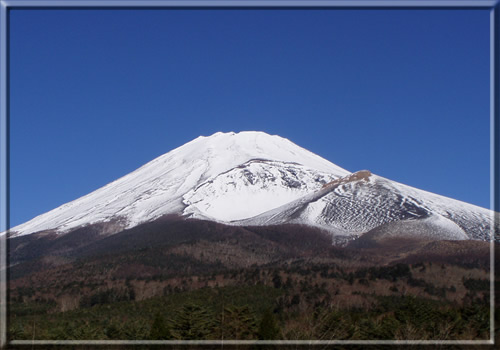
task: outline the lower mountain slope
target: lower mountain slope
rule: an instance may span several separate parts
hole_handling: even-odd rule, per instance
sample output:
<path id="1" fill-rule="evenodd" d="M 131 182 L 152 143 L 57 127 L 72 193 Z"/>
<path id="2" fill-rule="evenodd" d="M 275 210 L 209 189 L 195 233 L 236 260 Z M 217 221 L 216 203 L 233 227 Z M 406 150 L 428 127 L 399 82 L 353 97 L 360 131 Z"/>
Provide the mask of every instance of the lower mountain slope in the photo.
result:
<path id="1" fill-rule="evenodd" d="M 343 247 L 332 246 L 330 234 L 318 228 L 300 225 L 257 226 L 239 227 L 203 220 L 186 220 L 175 217 L 164 217 L 109 236 L 98 236 L 98 241 L 81 239 L 95 237 L 98 227 L 76 235 L 68 234 L 59 237 L 29 235 L 11 239 L 12 257 L 18 260 L 9 270 L 9 334 L 15 339 L 73 340 L 148 339 L 194 340 L 223 339 L 255 340 L 262 339 L 305 340 L 326 339 L 373 340 L 377 339 L 460 340 L 489 339 L 489 243 L 469 240 L 437 241 L 427 237 L 411 238 L 380 235 L 373 231 Z M 47 254 L 36 256 L 22 253 L 41 245 Z M 270 318 L 273 332 L 259 332 Z M 192 322 L 190 327 L 182 326 L 189 316 Z"/>
<path id="2" fill-rule="evenodd" d="M 31 271 L 87 259 L 114 259 L 121 256 L 126 260 L 135 255 L 152 260 L 158 259 L 171 264 L 175 256 L 184 256 L 197 262 L 200 268 L 208 271 L 215 268 L 215 264 L 223 269 L 240 268 L 265 265 L 279 261 L 302 259 L 318 259 L 334 257 L 345 258 L 380 264 L 386 264 L 401 258 L 403 250 L 406 256 L 424 254 L 428 245 L 439 247 L 438 242 L 448 242 L 456 247 L 483 247 L 485 255 L 478 255 L 485 259 L 480 265 L 486 267 L 489 263 L 489 243 L 485 242 L 464 240 L 436 240 L 434 235 L 409 235 L 399 234 L 379 228 L 372 230 L 357 240 L 352 241 L 343 247 L 332 245 L 330 233 L 317 227 L 294 224 L 259 226 L 232 226 L 205 220 L 192 219 L 188 220 L 173 216 L 166 216 L 154 221 L 108 236 L 98 234 L 102 228 L 96 225 L 83 228 L 64 235 L 31 235 L 12 238 L 9 243 L 9 260 L 12 277 L 17 278 Z M 178 265 L 150 264 L 153 270 L 158 269 L 160 265 L 175 274 L 177 270 L 174 266 L 183 269 L 181 260 Z M 442 258 L 460 253 L 460 249 L 455 251 L 446 248 Z M 391 230 L 407 227 L 391 224 Z M 120 270 L 127 271 L 127 266 L 119 262 Z M 391 257 L 384 257 L 389 250 Z"/>

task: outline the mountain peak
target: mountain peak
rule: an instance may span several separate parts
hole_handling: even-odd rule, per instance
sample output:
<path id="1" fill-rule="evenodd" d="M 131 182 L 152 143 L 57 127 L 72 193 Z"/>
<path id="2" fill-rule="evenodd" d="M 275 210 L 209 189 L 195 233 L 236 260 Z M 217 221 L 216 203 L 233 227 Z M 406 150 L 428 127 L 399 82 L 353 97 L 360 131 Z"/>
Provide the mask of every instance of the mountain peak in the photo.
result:
<path id="1" fill-rule="evenodd" d="M 289 142 L 289 140 L 278 135 L 271 135 L 265 132 L 261 131 L 254 131 L 247 130 L 243 131 L 236 132 L 232 131 L 226 132 L 218 131 L 211 135 L 207 136 L 201 136 L 196 139 L 208 141 L 223 140 L 231 140 L 235 142 L 239 142 L 251 140 L 255 140 L 261 142 L 266 142 L 266 140 L 285 140 Z"/>
<path id="2" fill-rule="evenodd" d="M 261 131 L 244 130 L 242 131 L 236 132 L 232 131 L 226 132 L 219 131 L 209 136 L 204 136 L 207 137 L 227 136 L 235 136 L 254 135 L 260 135 L 273 136 L 271 135 L 270 135 L 265 132 Z"/>

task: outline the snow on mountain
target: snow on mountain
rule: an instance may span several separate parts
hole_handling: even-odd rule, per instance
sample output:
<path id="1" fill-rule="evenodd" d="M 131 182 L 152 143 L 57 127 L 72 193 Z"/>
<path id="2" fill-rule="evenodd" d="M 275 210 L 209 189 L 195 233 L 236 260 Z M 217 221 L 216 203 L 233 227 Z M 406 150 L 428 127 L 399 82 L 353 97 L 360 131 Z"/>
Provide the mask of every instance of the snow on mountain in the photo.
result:
<path id="1" fill-rule="evenodd" d="M 438 214 L 430 214 L 429 216 L 419 219 L 410 219 L 390 222 L 377 227 L 366 234 L 373 236 L 392 237 L 421 238 L 430 239 L 437 239 L 435 238 L 450 240 L 466 240 L 470 238 L 461 227 L 451 220 L 444 217 Z"/>
<path id="2" fill-rule="evenodd" d="M 179 214 L 222 221 L 248 218 L 287 203 L 321 187 L 324 183 L 348 174 L 349 172 L 279 136 L 272 136 L 262 132 L 218 133 L 208 137 L 200 137 L 155 159 L 129 174 L 87 195 L 54 209 L 10 230 L 10 237 L 50 230 L 60 233 L 82 226 L 102 222 L 113 222 L 117 231 L 135 226 L 143 222 L 150 221 L 166 214 Z"/>
<path id="3" fill-rule="evenodd" d="M 285 204 L 297 199 L 308 193 L 318 190 L 323 185 L 335 179 L 333 175 L 315 170 L 299 164 L 275 161 L 257 160 L 252 160 L 217 176 L 191 190 L 183 196 L 184 202 L 187 206 L 182 214 L 198 218 L 227 222 L 251 217 Z"/>
<path id="4" fill-rule="evenodd" d="M 486 209 L 410 187 L 378 176 L 366 171 L 351 173 L 279 136 L 272 136 L 262 132 L 219 133 L 207 137 L 200 137 L 155 159 L 129 174 L 85 196 L 63 205 L 10 230 L 12 237 L 43 231 L 62 233 L 90 224 L 105 223 L 105 233 L 110 234 L 171 214 L 192 218 L 205 219 L 233 225 L 274 225 L 291 223 L 319 227 L 330 232 L 337 237 L 351 239 L 377 229 L 379 234 L 390 235 L 396 234 L 445 239 L 472 239 L 489 240 L 491 232 L 492 212 Z"/>
<path id="5" fill-rule="evenodd" d="M 282 206 L 248 219 L 232 222 L 237 225 L 275 225 L 289 223 L 310 225 L 319 227 L 329 231 L 338 236 L 357 237 L 375 228 L 394 222 L 406 222 L 405 230 L 428 235 L 433 232 L 441 239 L 472 239 L 489 240 L 493 221 L 491 211 L 463 202 L 410 187 L 378 176 L 366 171 L 361 171 L 334 181 L 319 190 Z M 391 225 L 391 229 L 397 228 L 402 229 L 402 225 Z M 400 234 L 405 234 L 404 229 Z"/>

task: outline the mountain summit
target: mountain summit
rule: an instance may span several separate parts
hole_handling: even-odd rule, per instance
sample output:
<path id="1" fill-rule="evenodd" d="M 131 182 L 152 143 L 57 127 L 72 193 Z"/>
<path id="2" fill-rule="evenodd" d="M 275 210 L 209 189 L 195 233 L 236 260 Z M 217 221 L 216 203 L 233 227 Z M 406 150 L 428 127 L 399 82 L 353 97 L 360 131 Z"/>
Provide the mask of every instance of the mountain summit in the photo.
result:
<path id="1" fill-rule="evenodd" d="M 337 236 L 353 238 L 366 234 L 401 235 L 434 237 L 440 239 L 490 239 L 491 214 L 489 210 L 403 185 L 364 171 L 351 173 L 279 136 L 250 131 L 237 133 L 216 133 L 208 137 L 200 137 L 155 159 L 129 174 L 85 196 L 54 209 L 10 230 L 11 237 L 37 233 L 66 233 L 85 226 L 100 224 L 104 234 L 112 234 L 167 215 L 175 215 L 185 218 L 209 220 L 237 226 L 297 224 L 319 227 Z"/>

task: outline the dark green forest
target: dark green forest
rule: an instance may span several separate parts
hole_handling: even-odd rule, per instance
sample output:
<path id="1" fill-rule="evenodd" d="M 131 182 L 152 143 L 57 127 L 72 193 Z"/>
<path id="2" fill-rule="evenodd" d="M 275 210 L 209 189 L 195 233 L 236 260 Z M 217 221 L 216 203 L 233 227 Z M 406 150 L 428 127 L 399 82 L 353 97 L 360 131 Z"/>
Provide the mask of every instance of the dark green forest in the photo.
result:
<path id="1" fill-rule="evenodd" d="M 489 294 L 479 297 L 478 286 L 486 286 L 484 281 L 468 279 L 463 282 L 471 289 L 464 304 L 407 295 L 382 296 L 371 293 L 353 292 L 353 295 L 371 301 L 366 307 L 344 307 L 331 302 L 336 300 L 320 287 L 302 283 L 303 293 L 296 293 L 297 289 L 291 282 L 279 282 L 276 278 L 272 286 L 262 284 L 220 287 L 207 287 L 189 291 L 172 290 L 166 289 L 163 296 L 136 301 L 133 294 L 117 289 L 101 291 L 81 299 L 79 308 L 64 312 L 57 311 L 57 302 L 49 300 L 40 300 L 27 302 L 13 301 L 9 309 L 9 334 L 12 339 L 66 340 L 109 339 L 144 340 L 244 340 L 266 340 L 281 339 L 292 340 L 367 339 L 419 339 L 432 340 L 455 339 L 489 339 Z M 406 274 L 404 266 L 375 271 L 382 278 L 394 281 Z M 371 279 L 363 273 L 358 273 L 353 282 L 362 284 Z"/>

